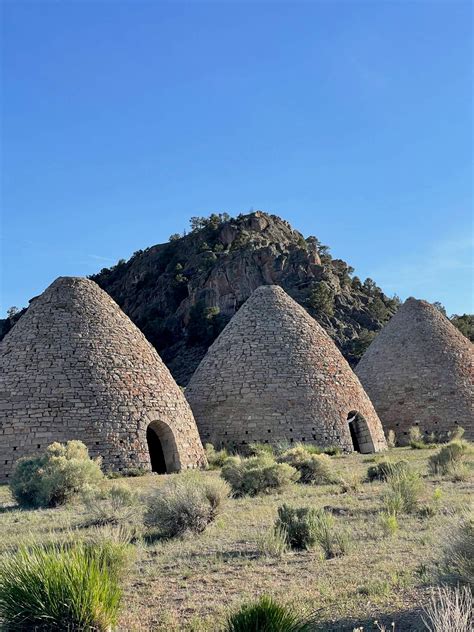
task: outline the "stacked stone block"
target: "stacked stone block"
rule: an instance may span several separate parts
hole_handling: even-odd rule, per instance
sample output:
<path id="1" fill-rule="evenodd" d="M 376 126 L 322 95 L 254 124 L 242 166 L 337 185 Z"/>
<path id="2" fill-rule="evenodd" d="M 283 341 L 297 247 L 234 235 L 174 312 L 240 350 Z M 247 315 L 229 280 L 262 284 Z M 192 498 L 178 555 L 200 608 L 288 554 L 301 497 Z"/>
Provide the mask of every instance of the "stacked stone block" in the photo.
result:
<path id="1" fill-rule="evenodd" d="M 367 451 L 383 450 L 386 445 L 381 425 L 372 405 L 357 378 L 330 338 L 316 321 L 278 286 L 259 287 L 235 315 L 208 351 L 192 378 L 186 390 L 186 396 L 192 408 L 203 442 L 210 442 L 217 446 L 238 446 L 253 442 L 275 443 L 282 442 L 305 442 L 322 446 L 336 445 L 350 452 L 353 448 L 348 421 L 349 412 L 356 411 L 359 415 L 358 432 L 366 428 L 371 441 L 360 438 Z"/>
<path id="2" fill-rule="evenodd" d="M 442 439 L 459 426 L 464 428 L 468 439 L 474 440 L 473 346 L 442 313 L 426 301 L 409 298 L 374 340 L 357 366 L 356 372 L 366 391 L 370 397 L 386 431 L 393 430 L 400 444 L 408 443 L 410 426 L 418 426 L 425 435 L 433 433 Z"/>
<path id="3" fill-rule="evenodd" d="M 165 456 L 168 472 L 205 465 L 205 457 L 192 413 L 181 391 L 157 353 L 138 329 L 111 298 L 92 281 L 81 278 L 60 277 L 31 304 L 27 312 L 0 344 L 0 481 L 7 481 L 15 461 L 20 456 L 38 453 L 53 441 L 82 440 L 88 447 L 92 457 L 102 456 L 104 469 L 120 471 L 131 467 L 150 468 L 150 460 L 146 437 L 147 426 L 154 421 L 169 429 L 175 443 Z"/>

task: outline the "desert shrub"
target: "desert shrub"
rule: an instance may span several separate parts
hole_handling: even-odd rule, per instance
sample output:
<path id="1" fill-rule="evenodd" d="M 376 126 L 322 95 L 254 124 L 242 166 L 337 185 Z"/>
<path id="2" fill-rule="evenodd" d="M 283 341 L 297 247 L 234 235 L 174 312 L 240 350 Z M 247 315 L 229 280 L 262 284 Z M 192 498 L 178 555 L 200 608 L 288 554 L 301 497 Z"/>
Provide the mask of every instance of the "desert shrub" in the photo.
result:
<path id="1" fill-rule="evenodd" d="M 334 517 L 322 509 L 311 508 L 307 507 L 297 508 L 283 505 L 278 508 L 278 516 L 274 527 L 280 530 L 285 534 L 288 545 L 291 549 L 301 550 L 313 548 L 317 544 L 321 547 L 327 559 L 343 555 L 348 547 L 348 541 L 344 533 L 336 528 Z"/>
<path id="2" fill-rule="evenodd" d="M 216 450 L 212 444 L 208 443 L 205 446 L 205 451 L 207 460 L 209 465 L 209 469 L 216 469 L 221 468 L 225 461 L 229 456 L 229 455 L 226 449 Z"/>
<path id="3" fill-rule="evenodd" d="M 254 442 L 241 447 L 243 447 L 242 454 L 247 457 L 258 456 L 265 456 L 265 455 L 273 457 L 274 455 L 274 449 L 272 445 L 268 443 Z"/>
<path id="4" fill-rule="evenodd" d="M 279 463 L 285 463 L 295 468 L 300 474 L 299 482 L 305 484 L 326 484 L 336 482 L 336 478 L 333 471 L 333 466 L 330 457 L 325 454 L 311 454 L 303 447 L 298 446 L 288 450 L 278 457 Z"/>
<path id="5" fill-rule="evenodd" d="M 453 528 L 449 528 L 443 537 L 443 553 L 440 568 L 441 579 L 447 582 L 464 584 L 470 586 L 471 590 L 474 589 L 474 515 L 472 514 L 461 517 L 458 524 Z"/>
<path id="6" fill-rule="evenodd" d="M 28 547 L 23 546 L 16 552 L 6 556 L 0 568 L 0 617 L 9 628 L 19 629 L 95 630 L 100 631 L 110 630 L 117 620 L 121 599 L 120 578 L 123 568 L 125 548 L 115 545 L 93 546 L 82 543 L 76 543 L 71 546 L 56 544 L 46 548 L 36 544 Z"/>
<path id="7" fill-rule="evenodd" d="M 379 515 L 379 522 L 382 529 L 383 534 L 385 537 L 394 536 L 398 531 L 399 527 L 397 517 L 394 513 L 382 512 Z"/>
<path id="8" fill-rule="evenodd" d="M 165 482 L 163 486 L 153 491 L 147 499 L 144 520 L 145 525 L 161 537 L 166 538 L 181 536 L 189 532 L 194 533 L 201 533 L 219 514 L 230 492 L 229 486 L 219 478 L 213 478 L 203 477 L 193 472 L 173 476 Z"/>
<path id="9" fill-rule="evenodd" d="M 239 610 L 229 615 L 224 626 L 224 632 L 308 632 L 314 629 L 315 622 L 310 618 L 303 618 L 288 607 L 280 604 L 268 596 L 263 596 L 256 602 L 242 605 Z"/>
<path id="10" fill-rule="evenodd" d="M 360 489 L 362 481 L 360 476 L 356 472 L 350 471 L 346 471 L 340 480 L 341 489 L 341 493 L 357 493 Z"/>
<path id="11" fill-rule="evenodd" d="M 84 504 L 88 515 L 84 525 L 91 526 L 97 526 L 126 524 L 133 521 L 137 514 L 138 506 L 138 502 L 137 495 L 131 489 L 124 485 L 114 485 L 107 490 L 101 493 L 88 493 L 84 495 Z"/>
<path id="12" fill-rule="evenodd" d="M 286 532 L 282 529 L 277 527 L 272 527 L 261 534 L 257 542 L 259 553 L 265 557 L 281 558 L 288 549 L 288 544 L 286 536 Z"/>
<path id="13" fill-rule="evenodd" d="M 272 491 L 286 487 L 293 482 L 297 481 L 299 477 L 299 473 L 296 469 L 285 463 L 277 463 L 274 459 L 269 456 L 259 456 L 246 459 L 238 457 L 231 457 L 225 462 L 221 472 L 221 475 L 230 485 L 234 494 L 238 496 L 248 495 L 252 496 L 259 493 Z"/>
<path id="14" fill-rule="evenodd" d="M 422 441 L 423 439 L 423 435 L 419 427 L 420 426 L 411 426 L 409 429 L 409 440 L 412 441 Z"/>
<path id="15" fill-rule="evenodd" d="M 10 488 L 13 496 L 20 506 L 29 508 L 44 507 L 52 507 L 63 504 L 75 494 L 94 487 L 103 477 L 99 463 L 89 458 L 87 447 L 81 441 L 70 441 L 64 444 L 54 443 L 49 446 L 42 455 L 22 458 L 17 461 L 10 484 Z"/>
<path id="16" fill-rule="evenodd" d="M 370 482 L 377 480 L 386 481 L 388 477 L 396 473 L 404 470 L 408 468 L 408 462 L 403 460 L 393 462 L 386 460 L 380 460 L 376 465 L 370 466 L 367 471 L 367 480 Z"/>
<path id="17" fill-rule="evenodd" d="M 467 442 L 460 440 L 456 440 L 447 444 L 440 449 L 440 451 L 430 457 L 428 463 L 428 468 L 431 475 L 450 475 L 451 472 L 455 472 L 460 463 L 463 463 L 471 448 Z"/>
<path id="18" fill-rule="evenodd" d="M 389 429 L 386 439 L 388 448 L 394 448 L 396 445 L 396 437 L 395 433 L 393 429 Z"/>
<path id="19" fill-rule="evenodd" d="M 441 586 L 432 591 L 430 602 L 424 609 L 424 613 L 422 618 L 426 628 L 431 632 L 468 632 L 474 628 L 474 604 L 471 591 L 466 587 L 455 587 Z"/>
<path id="20" fill-rule="evenodd" d="M 312 548 L 317 543 L 316 534 L 316 518 L 318 510 L 314 508 L 305 507 L 297 508 L 291 507 L 285 504 L 278 508 L 278 516 L 275 524 L 275 528 L 281 530 L 285 535 L 289 548 L 297 550 L 303 550 Z"/>
<path id="21" fill-rule="evenodd" d="M 384 496 L 383 501 L 385 511 L 390 514 L 397 515 L 401 513 L 414 513 L 418 507 L 419 499 L 423 489 L 423 483 L 421 477 L 418 472 L 415 472 L 407 468 L 405 468 L 390 474 L 387 478 L 387 482 L 388 488 Z"/>

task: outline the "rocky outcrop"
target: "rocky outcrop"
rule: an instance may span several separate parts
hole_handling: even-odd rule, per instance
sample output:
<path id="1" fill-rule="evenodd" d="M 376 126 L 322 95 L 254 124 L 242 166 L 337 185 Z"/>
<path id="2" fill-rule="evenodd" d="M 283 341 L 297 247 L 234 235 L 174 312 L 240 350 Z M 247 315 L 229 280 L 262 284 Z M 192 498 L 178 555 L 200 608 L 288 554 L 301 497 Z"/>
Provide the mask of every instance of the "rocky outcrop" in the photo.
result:
<path id="1" fill-rule="evenodd" d="M 397 300 L 387 298 L 370 279 L 363 283 L 352 275 L 353 269 L 342 260 L 333 259 L 315 237 L 305 238 L 281 218 L 261 212 L 255 212 L 235 218 L 214 215 L 209 218 L 192 218 L 193 231 L 183 237 L 173 236 L 168 243 L 154 246 L 134 254 L 128 262 L 122 261 L 112 268 L 103 270 L 92 277 L 120 306 L 156 348 L 179 384 L 186 384 L 210 345 L 233 315 L 258 286 L 273 284 L 279 285 L 317 320 L 329 334 L 351 365 L 355 364 L 373 337 L 397 309 Z"/>

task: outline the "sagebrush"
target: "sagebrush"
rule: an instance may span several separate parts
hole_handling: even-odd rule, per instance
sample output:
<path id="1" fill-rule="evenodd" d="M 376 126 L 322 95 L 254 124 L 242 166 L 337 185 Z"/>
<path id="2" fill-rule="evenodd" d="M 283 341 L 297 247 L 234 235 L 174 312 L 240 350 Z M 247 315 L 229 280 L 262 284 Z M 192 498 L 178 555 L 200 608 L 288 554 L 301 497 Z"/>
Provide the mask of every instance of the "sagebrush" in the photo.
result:
<path id="1" fill-rule="evenodd" d="M 10 485 L 11 493 L 20 506 L 27 508 L 52 507 L 66 503 L 73 495 L 96 487 L 103 477 L 98 461 L 90 459 L 87 448 L 82 442 L 74 440 L 63 444 L 56 442 L 52 444 L 40 456 L 23 457 L 16 462 Z"/>

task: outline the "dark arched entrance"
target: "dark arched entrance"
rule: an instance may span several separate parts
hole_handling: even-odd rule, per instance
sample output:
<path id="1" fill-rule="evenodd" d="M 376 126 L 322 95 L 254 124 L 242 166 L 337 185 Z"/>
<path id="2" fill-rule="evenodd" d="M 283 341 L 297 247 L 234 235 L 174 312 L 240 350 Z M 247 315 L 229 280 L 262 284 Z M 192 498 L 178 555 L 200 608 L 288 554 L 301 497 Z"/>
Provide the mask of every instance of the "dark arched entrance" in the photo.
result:
<path id="1" fill-rule="evenodd" d="M 375 448 L 373 442 L 367 422 L 363 416 L 357 411 L 353 410 L 348 413 L 347 418 L 354 451 L 362 453 L 370 453 L 375 452 Z"/>
<path id="2" fill-rule="evenodd" d="M 173 433 L 166 423 L 159 421 L 154 421 L 149 424 L 147 428 L 146 435 L 150 458 L 150 462 L 152 471 L 161 474 L 169 473 L 179 471 L 180 467 L 180 463 L 175 440 Z"/>

